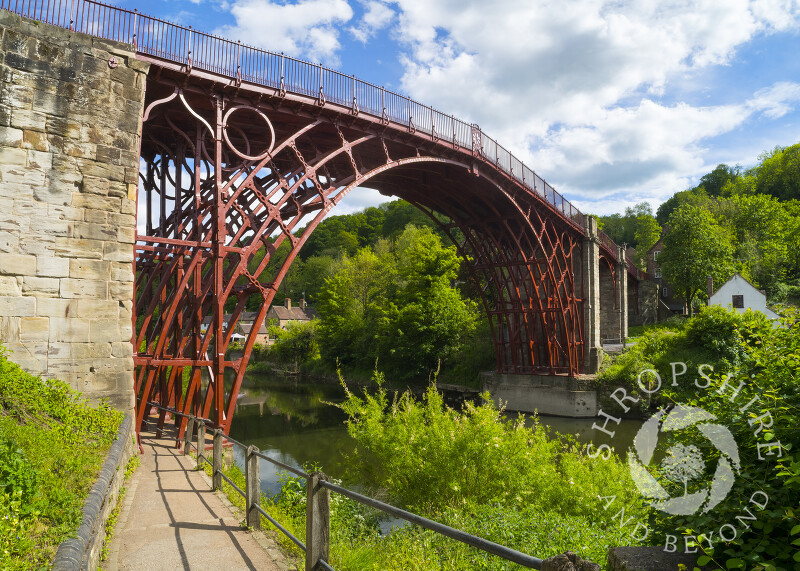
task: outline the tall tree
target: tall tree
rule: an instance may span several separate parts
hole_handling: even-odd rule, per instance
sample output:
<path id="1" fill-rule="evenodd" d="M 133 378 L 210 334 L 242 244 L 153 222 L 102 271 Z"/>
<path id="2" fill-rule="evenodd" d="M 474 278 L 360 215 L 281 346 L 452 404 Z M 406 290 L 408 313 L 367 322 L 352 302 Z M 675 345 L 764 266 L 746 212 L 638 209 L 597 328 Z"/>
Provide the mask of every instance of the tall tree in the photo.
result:
<path id="1" fill-rule="evenodd" d="M 727 279 L 733 274 L 733 248 L 730 235 L 727 230 L 717 225 L 712 216 L 707 210 L 695 206 L 685 205 L 674 211 L 668 221 L 669 229 L 663 241 L 664 247 L 659 257 L 659 261 L 665 278 L 682 296 L 691 315 L 693 301 L 699 292 L 704 292 L 709 274 L 718 283 Z"/>
<path id="2" fill-rule="evenodd" d="M 656 214 L 656 219 L 658 223 L 662 225 L 666 224 L 674 211 L 684 205 L 704 206 L 708 204 L 709 198 L 703 187 L 695 187 L 697 188 L 677 192 L 673 196 L 658 207 Z"/>
<path id="3" fill-rule="evenodd" d="M 345 257 L 336 273 L 326 281 L 320 292 L 317 308 L 320 314 L 319 334 L 321 343 L 321 356 L 331 364 L 338 360 L 341 364 L 360 367 L 369 367 L 374 361 L 386 313 L 389 308 L 389 294 L 394 282 L 394 264 L 390 257 L 385 255 L 380 256 L 367 247 L 358 251 L 353 258 Z"/>
<path id="4" fill-rule="evenodd" d="M 761 164 L 755 169 L 757 178 L 756 187 L 757 192 L 770 195 L 781 200 L 800 199 L 800 143 L 786 148 L 776 147 L 772 152 L 761 154 Z"/>
<path id="5" fill-rule="evenodd" d="M 752 280 L 771 294 L 776 284 L 785 278 L 788 261 L 788 250 L 791 242 L 789 234 L 792 230 L 792 217 L 783 204 L 769 195 L 734 195 L 727 199 L 720 199 L 713 206 L 714 214 L 721 225 L 727 228 L 734 239 L 736 266 L 738 271 L 747 278 Z"/>
<path id="6" fill-rule="evenodd" d="M 615 214 L 598 217 L 600 228 L 615 242 L 620 245 L 625 244 L 641 251 L 642 247 L 639 243 L 640 238 L 647 240 L 652 234 L 654 219 L 651 205 L 647 202 L 641 202 L 631 207 L 626 207 L 624 215 Z M 645 252 L 655 241 L 646 245 Z"/>
<path id="7" fill-rule="evenodd" d="M 741 166 L 731 167 L 725 164 L 719 164 L 713 171 L 701 177 L 698 187 L 702 187 L 708 196 L 715 197 L 723 194 L 723 189 L 731 182 L 735 181 L 739 178 L 741 171 Z"/>
<path id="8" fill-rule="evenodd" d="M 653 216 L 642 215 L 637 218 L 637 226 L 635 234 L 635 239 L 637 254 L 637 265 L 642 269 L 646 269 L 647 261 L 647 252 L 660 238 L 662 231 L 661 227 Z"/>

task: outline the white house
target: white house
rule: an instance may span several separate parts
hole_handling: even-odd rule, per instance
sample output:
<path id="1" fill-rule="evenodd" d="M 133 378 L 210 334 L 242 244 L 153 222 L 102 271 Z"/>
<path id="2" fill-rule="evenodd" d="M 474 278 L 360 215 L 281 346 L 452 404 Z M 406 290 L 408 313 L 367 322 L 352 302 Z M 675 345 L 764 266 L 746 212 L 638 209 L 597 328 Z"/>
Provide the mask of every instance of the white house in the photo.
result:
<path id="1" fill-rule="evenodd" d="M 771 319 L 777 319 L 779 316 L 767 307 L 765 294 L 756 288 L 749 282 L 736 272 L 731 279 L 726 282 L 715 292 L 709 297 L 709 305 L 719 305 L 725 307 L 736 309 L 739 313 L 744 313 L 748 308 L 754 311 L 760 312 Z"/>

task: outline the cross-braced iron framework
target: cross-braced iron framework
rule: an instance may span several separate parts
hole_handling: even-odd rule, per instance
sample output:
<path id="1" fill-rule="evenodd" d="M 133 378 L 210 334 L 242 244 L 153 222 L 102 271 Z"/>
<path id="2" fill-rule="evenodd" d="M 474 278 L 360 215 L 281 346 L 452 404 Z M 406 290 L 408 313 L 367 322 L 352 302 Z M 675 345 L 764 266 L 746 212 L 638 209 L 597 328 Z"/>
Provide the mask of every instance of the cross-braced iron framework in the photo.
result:
<path id="1" fill-rule="evenodd" d="M 330 210 L 357 186 L 366 185 L 411 201 L 443 226 L 468 261 L 491 323 L 499 372 L 577 374 L 583 363 L 581 278 L 574 275 L 580 264 L 582 231 L 535 194 L 519 188 L 513 181 L 478 168 L 480 154 L 467 156 L 437 143 L 424 144 L 412 133 L 397 133 L 380 123 L 361 122 L 280 101 L 260 102 L 199 88 L 152 81 L 144 120 L 139 218 L 136 264 L 136 390 L 140 403 L 155 402 L 209 419 L 227 431 L 255 337 L 283 277 L 305 241 Z M 231 337 L 248 298 L 255 295 L 263 302 L 239 358 L 230 358 Z M 292 244 L 288 256 L 278 264 L 269 264 L 283 241 Z M 226 302 L 236 307 L 224 322 Z M 147 405 L 138 407 L 138 422 L 144 418 Z M 279 268 L 274 275 L 266 275 L 267 266 Z"/>
<path id="2" fill-rule="evenodd" d="M 277 288 L 306 239 L 333 206 L 355 187 L 364 184 L 411 201 L 434 217 L 468 259 L 492 325 L 499 372 L 577 373 L 583 365 L 583 288 L 591 276 L 584 276 L 584 215 L 533 171 L 477 127 L 395 93 L 316 64 L 273 53 L 94 0 L 2 0 L 0 6 L 23 16 L 133 46 L 136 56 L 152 64 L 142 145 L 141 202 L 143 206 L 135 260 L 137 430 L 152 400 L 209 419 L 227 431 L 254 339 Z M 264 300 L 241 357 L 230 361 L 227 350 L 246 299 L 255 294 Z M 646 278 L 603 232 L 598 232 L 600 250 L 614 277 L 614 261 L 633 275 L 632 298 L 638 300 L 638 281 Z M 273 276 L 264 276 L 264 270 L 283 241 L 293 246 Z M 223 309 L 229 299 L 236 304 L 231 320 L 223 322 Z M 311 219 L 301 232 L 300 220 Z"/>

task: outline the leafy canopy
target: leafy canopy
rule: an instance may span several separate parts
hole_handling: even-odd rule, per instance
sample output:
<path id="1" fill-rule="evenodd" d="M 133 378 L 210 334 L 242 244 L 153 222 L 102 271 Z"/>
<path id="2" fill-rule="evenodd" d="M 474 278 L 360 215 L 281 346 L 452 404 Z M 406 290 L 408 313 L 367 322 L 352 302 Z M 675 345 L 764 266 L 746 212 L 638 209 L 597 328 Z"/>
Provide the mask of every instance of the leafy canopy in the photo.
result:
<path id="1" fill-rule="evenodd" d="M 729 278 L 733 272 L 732 260 L 733 248 L 729 233 L 718 225 L 708 211 L 695 206 L 686 205 L 679 208 L 669 217 L 669 231 L 663 239 L 663 249 L 659 257 L 659 261 L 666 279 L 680 292 L 691 311 L 692 301 L 698 293 L 705 290 L 708 276 L 712 276 L 715 283 L 721 283 Z"/>

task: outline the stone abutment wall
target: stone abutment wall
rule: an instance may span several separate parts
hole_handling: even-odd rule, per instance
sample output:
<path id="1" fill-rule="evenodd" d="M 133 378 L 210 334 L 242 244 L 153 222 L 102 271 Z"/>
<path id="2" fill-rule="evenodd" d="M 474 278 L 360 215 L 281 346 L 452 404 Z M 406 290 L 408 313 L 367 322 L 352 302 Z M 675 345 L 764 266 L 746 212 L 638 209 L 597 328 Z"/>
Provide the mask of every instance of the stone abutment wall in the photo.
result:
<path id="1" fill-rule="evenodd" d="M 114 407 L 127 411 L 134 407 L 132 343 L 133 254 L 139 142 L 147 64 L 135 60 L 130 47 L 34 22 L 0 10 L 0 71 L 3 75 L 0 87 L 0 339 L 16 362 L 34 374 L 61 379 L 95 402 L 105 398 Z"/>

